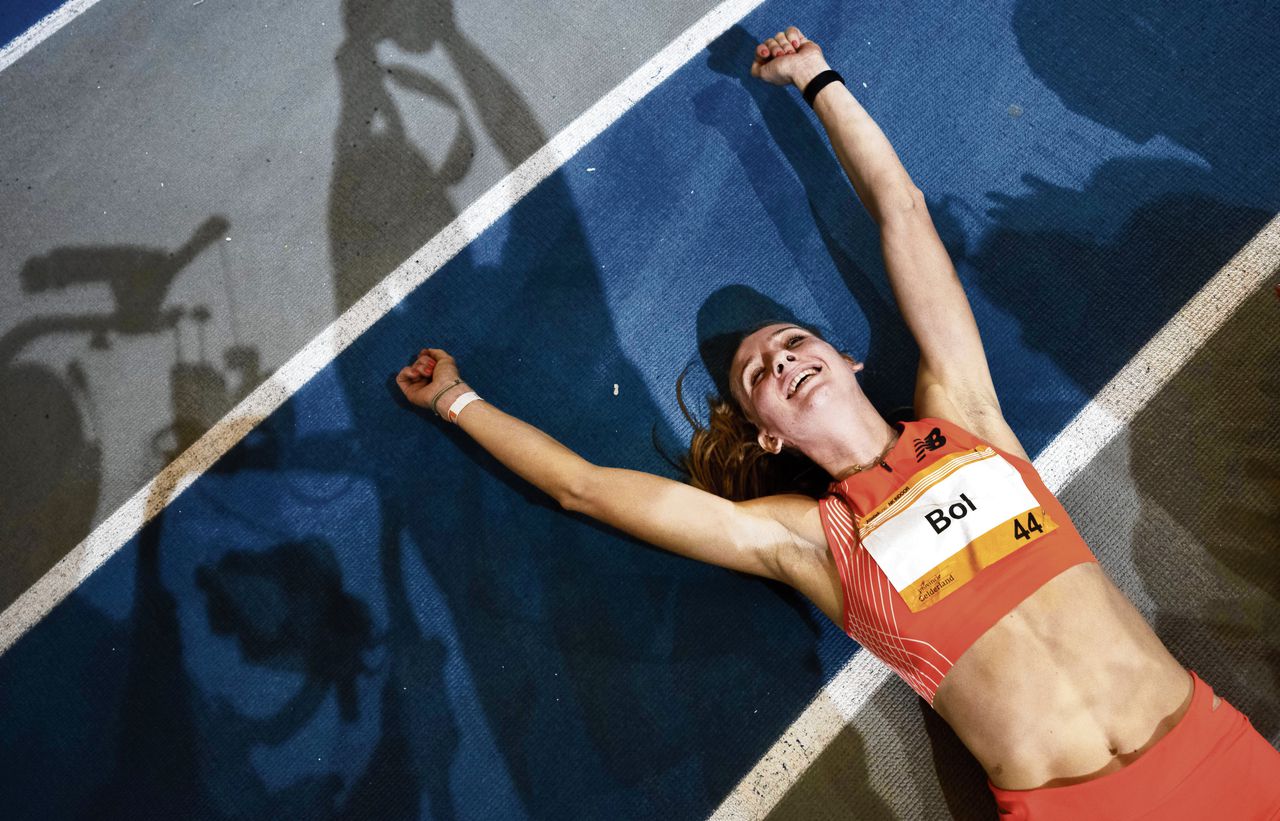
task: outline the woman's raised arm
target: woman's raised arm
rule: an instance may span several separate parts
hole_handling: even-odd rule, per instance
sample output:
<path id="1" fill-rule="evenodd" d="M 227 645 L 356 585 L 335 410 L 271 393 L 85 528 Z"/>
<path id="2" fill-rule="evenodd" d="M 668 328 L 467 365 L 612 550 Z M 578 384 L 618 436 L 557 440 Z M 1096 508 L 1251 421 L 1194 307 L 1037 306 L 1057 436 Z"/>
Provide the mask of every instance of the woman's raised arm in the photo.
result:
<path id="1" fill-rule="evenodd" d="M 814 562 L 826 548 L 815 500 L 799 495 L 772 496 L 736 503 L 671 479 L 633 470 L 595 466 L 542 431 L 484 401 L 472 401 L 454 420 L 462 429 L 504 465 L 554 498 L 563 508 L 592 517 L 658 547 L 697 560 L 798 586 L 798 582 L 812 578 Z M 455 360 L 441 349 L 423 349 L 416 362 L 400 371 L 396 381 L 409 400 L 446 418 L 454 402 L 472 390 L 459 377 Z"/>
<path id="2" fill-rule="evenodd" d="M 937 233 L 921 191 L 915 185 L 883 132 L 843 83 L 830 82 L 819 91 L 812 104 L 857 195 L 880 230 L 882 252 L 888 277 L 902 316 L 922 352 L 915 394 L 915 410 L 919 417 L 946 417 L 1006 449 L 1025 456 L 1020 444 L 1003 419 L 976 321 L 950 258 Z M 760 44 L 751 73 L 777 85 L 794 84 L 802 93 L 812 79 L 830 68 L 820 48 L 793 26 Z"/>

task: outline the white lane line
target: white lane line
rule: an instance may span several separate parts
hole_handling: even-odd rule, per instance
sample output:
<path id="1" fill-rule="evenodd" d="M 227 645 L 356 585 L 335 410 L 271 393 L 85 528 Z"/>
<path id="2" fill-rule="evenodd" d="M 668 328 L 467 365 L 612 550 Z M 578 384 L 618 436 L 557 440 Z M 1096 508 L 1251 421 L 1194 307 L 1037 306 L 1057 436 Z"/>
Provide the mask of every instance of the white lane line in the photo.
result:
<path id="1" fill-rule="evenodd" d="M 188 449 L 116 511 L 0 615 L 0 654 L 7 649 L 135 534 L 151 518 L 248 433 L 260 421 L 273 412 L 374 323 L 433 274 L 600 133 L 730 27 L 757 7 L 764 0 L 728 0 L 706 14 L 466 209 L 459 216 L 302 349 Z"/>
<path id="2" fill-rule="evenodd" d="M 717 821 L 746 821 L 765 817 L 845 726 L 860 712 L 864 705 L 893 675 L 891 670 L 869 652 L 859 651 L 850 661 L 817 695 L 797 721 L 783 733 L 770 750 L 737 786 L 711 817 Z"/>
<path id="3" fill-rule="evenodd" d="M 1255 290 L 1280 267 L 1280 216 L 1275 217 L 1205 285 L 1100 391 L 1033 461 L 1050 491 L 1058 493 L 1116 436 Z M 865 650 L 858 652 L 752 768 L 710 817 L 716 821 L 741 821 L 765 817 L 878 689 L 890 683 L 892 672 Z"/>
<path id="4" fill-rule="evenodd" d="M 7 68 L 46 39 L 89 8 L 96 4 L 99 0 L 71 0 L 40 20 L 13 40 L 0 49 L 0 72 Z"/>

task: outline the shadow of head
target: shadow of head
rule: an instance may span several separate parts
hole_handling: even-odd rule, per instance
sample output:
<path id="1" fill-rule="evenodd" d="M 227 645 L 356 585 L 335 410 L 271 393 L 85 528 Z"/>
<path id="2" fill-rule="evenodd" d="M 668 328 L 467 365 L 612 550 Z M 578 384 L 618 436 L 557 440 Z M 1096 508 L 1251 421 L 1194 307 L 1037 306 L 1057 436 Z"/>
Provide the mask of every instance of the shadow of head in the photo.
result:
<path id="1" fill-rule="evenodd" d="M 386 39 L 402 50 L 410 53 L 423 54 L 431 50 L 438 40 L 448 36 L 455 30 L 451 0 L 343 0 L 342 11 L 344 26 L 350 38 L 374 43 Z"/>
<path id="2" fill-rule="evenodd" d="M 210 627 L 215 634 L 232 636 L 238 643 L 243 659 L 258 666 L 303 672 L 311 679 L 337 687 L 344 717 L 354 717 L 355 678 L 368 670 L 362 656 L 374 643 L 372 619 L 367 604 L 343 590 L 341 573 L 332 548 L 326 543 L 315 539 L 279 544 L 263 552 L 236 550 L 228 552 L 216 564 L 198 567 L 195 582 L 205 594 Z"/>

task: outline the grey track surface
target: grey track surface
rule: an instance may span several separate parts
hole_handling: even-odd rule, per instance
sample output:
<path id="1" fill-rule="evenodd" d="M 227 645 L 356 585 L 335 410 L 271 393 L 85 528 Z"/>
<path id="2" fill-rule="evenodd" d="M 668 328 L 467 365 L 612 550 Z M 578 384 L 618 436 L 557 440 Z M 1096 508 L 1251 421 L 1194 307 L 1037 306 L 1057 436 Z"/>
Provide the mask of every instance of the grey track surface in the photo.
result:
<path id="1" fill-rule="evenodd" d="M 383 3 L 209 0 L 201 3 L 103 0 L 0 74 L 0 405 L 0 609 L 6 606 L 237 401 L 496 182 L 716 4 L 649 0 L 603 5 L 572 0 L 526 4 L 400 0 Z"/>

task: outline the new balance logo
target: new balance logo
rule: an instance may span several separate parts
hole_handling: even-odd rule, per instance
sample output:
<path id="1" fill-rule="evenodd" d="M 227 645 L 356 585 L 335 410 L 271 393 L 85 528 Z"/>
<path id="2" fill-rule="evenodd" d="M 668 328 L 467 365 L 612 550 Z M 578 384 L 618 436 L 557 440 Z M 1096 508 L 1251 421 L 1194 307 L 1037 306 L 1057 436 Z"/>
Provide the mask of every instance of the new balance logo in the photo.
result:
<path id="1" fill-rule="evenodd" d="M 945 445 L 947 440 L 941 433 L 940 428 L 936 427 L 922 439 L 918 438 L 914 440 L 915 446 L 915 451 L 917 462 L 921 462 L 927 451 L 935 450 Z"/>

